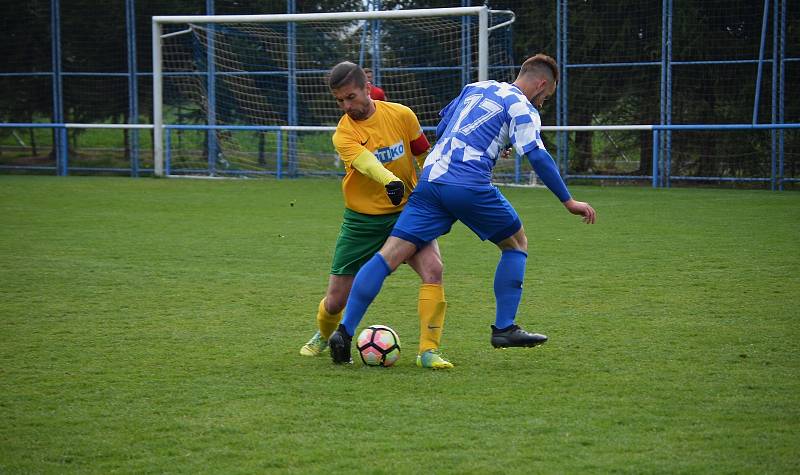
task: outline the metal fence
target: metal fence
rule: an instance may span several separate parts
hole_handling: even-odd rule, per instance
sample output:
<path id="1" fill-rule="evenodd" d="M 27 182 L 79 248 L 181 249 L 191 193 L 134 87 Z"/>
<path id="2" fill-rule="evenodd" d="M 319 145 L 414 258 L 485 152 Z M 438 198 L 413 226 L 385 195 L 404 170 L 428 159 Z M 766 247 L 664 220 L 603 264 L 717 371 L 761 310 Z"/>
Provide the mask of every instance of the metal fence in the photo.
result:
<path id="1" fill-rule="evenodd" d="M 527 55 L 544 50 L 558 59 L 563 77 L 555 99 L 544 109 L 545 140 L 568 180 L 643 181 L 654 186 L 706 183 L 781 188 L 800 182 L 800 100 L 788 92 L 800 89 L 800 4 L 786 0 L 766 0 L 762 3 L 725 0 L 698 1 L 590 2 L 551 0 L 534 4 L 520 0 L 492 2 L 490 7 L 516 11 L 513 49 L 517 65 Z M 108 174 L 145 175 L 152 174 L 152 92 L 150 18 L 155 15 L 238 14 L 396 8 L 396 3 L 373 1 L 348 4 L 318 2 L 299 5 L 294 1 L 237 2 L 232 0 L 163 1 L 128 0 L 103 3 L 78 0 L 0 1 L 3 22 L 0 45 L 5 60 L 0 67 L 0 173 Z M 256 154 L 267 175 L 286 176 L 285 170 L 293 169 L 293 175 L 340 174 L 334 154 L 307 158 L 310 165 L 290 162 L 282 132 L 253 129 L 249 133 L 261 134 L 252 149 L 236 152 Z M 513 181 L 525 181 L 526 165 L 518 160 L 498 168 Z M 168 133 L 173 144 L 205 126 L 200 122 Z M 473 1 L 427 1 L 429 7 L 472 6 Z"/>

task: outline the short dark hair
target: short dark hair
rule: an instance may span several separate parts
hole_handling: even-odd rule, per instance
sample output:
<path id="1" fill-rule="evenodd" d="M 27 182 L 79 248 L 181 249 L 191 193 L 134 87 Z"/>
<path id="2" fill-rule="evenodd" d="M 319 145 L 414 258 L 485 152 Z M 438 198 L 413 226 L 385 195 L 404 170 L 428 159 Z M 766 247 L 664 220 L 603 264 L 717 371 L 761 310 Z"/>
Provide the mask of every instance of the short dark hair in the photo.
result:
<path id="1" fill-rule="evenodd" d="M 328 77 L 328 85 L 331 90 L 338 89 L 349 84 L 353 84 L 360 88 L 366 87 L 367 79 L 364 70 L 356 64 L 348 61 L 344 61 L 339 63 L 332 68 Z"/>
<path id="2" fill-rule="evenodd" d="M 533 73 L 541 75 L 544 74 L 552 76 L 554 83 L 558 84 L 560 76 L 559 68 L 556 62 L 552 57 L 540 53 L 525 60 L 522 65 L 519 74 L 520 76 Z"/>

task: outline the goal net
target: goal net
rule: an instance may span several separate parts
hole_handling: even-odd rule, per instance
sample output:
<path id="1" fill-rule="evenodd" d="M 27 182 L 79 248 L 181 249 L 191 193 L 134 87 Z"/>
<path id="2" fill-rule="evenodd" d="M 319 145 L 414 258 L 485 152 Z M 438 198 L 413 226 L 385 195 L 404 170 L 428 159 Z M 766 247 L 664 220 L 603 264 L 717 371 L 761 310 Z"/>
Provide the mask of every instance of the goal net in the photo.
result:
<path id="1" fill-rule="evenodd" d="M 516 73 L 511 52 L 511 28 L 513 12 L 493 11 L 483 7 L 312 14 L 182 17 L 154 17 L 154 109 L 156 174 L 242 175 L 289 175 L 338 174 L 343 172 L 329 137 L 342 114 L 327 88 L 326 75 L 332 66 L 347 59 L 373 71 L 373 82 L 384 90 L 388 100 L 405 104 L 414 110 L 432 141 L 439 111 L 458 94 L 463 85 L 482 79 L 512 80 Z"/>

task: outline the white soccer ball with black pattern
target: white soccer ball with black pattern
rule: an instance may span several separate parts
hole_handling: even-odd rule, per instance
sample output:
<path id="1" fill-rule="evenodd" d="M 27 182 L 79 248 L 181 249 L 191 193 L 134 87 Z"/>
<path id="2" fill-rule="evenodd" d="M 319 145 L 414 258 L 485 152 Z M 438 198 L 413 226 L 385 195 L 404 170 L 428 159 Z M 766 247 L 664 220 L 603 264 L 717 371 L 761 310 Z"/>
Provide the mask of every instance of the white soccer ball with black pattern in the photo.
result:
<path id="1" fill-rule="evenodd" d="M 396 363 L 400 356 L 400 342 L 399 337 L 395 331 L 388 326 L 380 325 L 372 325 L 362 330 L 357 339 L 357 347 L 362 360 L 367 365 L 389 367 Z"/>

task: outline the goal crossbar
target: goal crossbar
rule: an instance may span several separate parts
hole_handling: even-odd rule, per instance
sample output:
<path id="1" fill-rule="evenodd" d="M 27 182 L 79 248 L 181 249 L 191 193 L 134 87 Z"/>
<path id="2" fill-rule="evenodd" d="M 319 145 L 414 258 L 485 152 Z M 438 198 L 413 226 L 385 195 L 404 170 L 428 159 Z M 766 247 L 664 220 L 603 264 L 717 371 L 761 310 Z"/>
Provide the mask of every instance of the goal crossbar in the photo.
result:
<path id="1" fill-rule="evenodd" d="M 153 16 L 153 22 L 162 24 L 191 23 L 259 23 L 305 21 L 357 20 L 391 19 L 442 16 L 455 16 L 478 15 L 489 12 L 488 6 L 462 7 L 377 11 L 286 14 L 238 15 L 198 15 L 176 16 Z"/>

